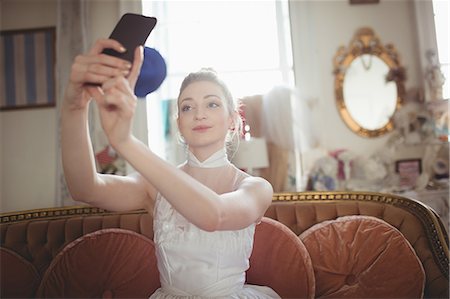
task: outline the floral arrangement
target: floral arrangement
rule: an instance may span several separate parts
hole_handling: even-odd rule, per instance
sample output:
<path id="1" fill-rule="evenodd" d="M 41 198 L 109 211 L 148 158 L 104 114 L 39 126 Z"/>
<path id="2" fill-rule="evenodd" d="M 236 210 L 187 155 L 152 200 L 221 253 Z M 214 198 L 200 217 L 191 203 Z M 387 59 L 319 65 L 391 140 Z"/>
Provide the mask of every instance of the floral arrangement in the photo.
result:
<path id="1" fill-rule="evenodd" d="M 317 160 L 312 170 L 307 188 L 310 190 L 325 191 L 329 191 L 344 188 L 345 183 L 352 177 L 352 166 L 353 162 L 356 157 L 351 151 L 343 149 L 339 149 L 329 153 L 328 155 Z"/>

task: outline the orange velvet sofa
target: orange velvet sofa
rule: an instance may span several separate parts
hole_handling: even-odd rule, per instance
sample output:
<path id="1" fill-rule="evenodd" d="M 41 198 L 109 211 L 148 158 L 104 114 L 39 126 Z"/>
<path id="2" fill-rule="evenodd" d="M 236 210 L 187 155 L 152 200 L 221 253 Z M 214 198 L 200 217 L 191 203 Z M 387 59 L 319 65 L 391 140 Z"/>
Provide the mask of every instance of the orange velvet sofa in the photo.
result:
<path id="1" fill-rule="evenodd" d="M 257 226 L 254 248 L 247 277 L 247 283 L 271 285 L 283 298 L 346 297 L 381 297 L 386 298 L 411 296 L 429 298 L 449 298 L 449 254 L 447 229 L 433 210 L 417 201 L 396 195 L 370 192 L 337 192 L 310 192 L 276 193 L 261 225 Z M 91 286 L 79 285 L 76 293 L 63 297 L 148 297 L 148 292 L 141 295 L 128 294 L 126 290 L 157 288 L 159 283 L 155 259 L 145 258 L 154 254 L 152 247 L 153 231 L 152 215 L 142 211 L 115 213 L 92 207 L 85 206 L 42 209 L 1 214 L 1 298 L 14 297 L 57 297 L 51 288 L 62 288 L 70 278 L 84 279 L 88 276 L 102 280 Z M 129 281 L 123 279 L 123 273 L 114 290 L 110 292 L 103 276 L 113 277 L 118 268 L 126 272 L 126 277 L 134 277 Z M 119 265 L 110 259 L 128 246 L 133 247 L 133 254 L 126 253 L 126 258 L 134 258 Z M 87 287 L 101 289 L 97 295 L 83 293 Z M 370 263 L 359 269 L 363 259 L 369 259 Z M 402 293 L 397 291 L 408 288 L 416 293 Z M 113 242 L 116 236 L 120 236 L 119 241 Z M 330 267 L 324 272 L 322 267 Z"/>

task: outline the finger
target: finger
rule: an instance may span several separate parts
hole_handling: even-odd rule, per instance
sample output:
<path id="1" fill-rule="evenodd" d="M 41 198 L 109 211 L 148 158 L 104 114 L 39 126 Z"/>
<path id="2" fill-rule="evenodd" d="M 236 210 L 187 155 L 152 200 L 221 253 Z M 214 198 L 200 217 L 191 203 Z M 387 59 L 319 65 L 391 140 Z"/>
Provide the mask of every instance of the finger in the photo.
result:
<path id="1" fill-rule="evenodd" d="M 130 82 L 130 87 L 131 87 L 133 91 L 136 84 L 143 62 L 144 57 L 143 48 L 144 47 L 140 46 L 135 49 L 134 55 L 134 59 L 130 74 L 128 77 L 128 81 Z"/>
<path id="2" fill-rule="evenodd" d="M 74 82 L 83 84 L 88 82 L 91 83 L 102 83 L 106 80 L 111 77 L 118 76 L 125 76 L 129 74 L 129 69 L 125 68 L 119 68 L 110 66 L 100 63 L 101 59 L 94 57 L 78 56 L 75 58 L 75 62 L 72 66 L 71 74 L 70 76 L 72 81 Z M 118 59 L 121 64 L 122 60 Z"/>
<path id="3" fill-rule="evenodd" d="M 86 89 L 88 93 L 92 98 L 98 102 L 103 101 L 103 99 L 104 93 L 100 87 L 96 86 L 86 86 Z"/>
<path id="4" fill-rule="evenodd" d="M 103 108 L 109 111 L 118 111 L 123 115 L 128 117 L 132 116 L 136 105 L 135 105 L 134 101 L 130 101 L 130 97 L 122 92 L 116 88 L 112 88 L 109 92 L 105 92 L 104 100 L 103 104 Z"/>
<path id="5" fill-rule="evenodd" d="M 89 64 L 91 65 L 87 65 L 86 69 L 87 73 L 93 74 L 96 75 L 100 75 L 109 77 L 126 76 L 130 74 L 130 71 L 127 69 L 116 68 L 101 64 Z"/>
<path id="6" fill-rule="evenodd" d="M 93 92 L 98 94 L 94 98 L 98 106 L 100 111 L 104 110 L 108 111 L 117 110 L 117 107 L 119 107 L 120 103 L 116 98 L 115 100 L 115 95 L 112 93 L 107 93 L 99 91 L 95 91 Z M 91 91 L 91 86 L 90 89 Z"/>
<path id="7" fill-rule="evenodd" d="M 88 55 L 78 55 L 75 59 L 75 63 L 82 65 L 100 64 L 103 65 L 115 68 L 117 68 L 125 70 L 130 70 L 132 66 L 132 64 L 131 63 L 127 61 L 110 55 L 104 54 L 90 54 Z"/>
<path id="8" fill-rule="evenodd" d="M 102 86 L 102 88 L 106 94 L 113 93 L 120 94 L 120 96 L 124 98 L 124 102 L 125 101 L 129 104 L 134 105 L 137 100 L 137 98 L 135 95 L 133 90 L 132 90 L 128 81 L 125 77 L 121 76 L 119 77 L 112 78 L 109 80 L 105 81 L 105 82 Z"/>
<path id="9" fill-rule="evenodd" d="M 105 94 L 115 94 L 119 95 L 127 101 L 127 102 L 132 103 L 136 101 L 137 101 L 137 97 L 135 96 L 134 92 L 131 88 L 128 80 L 123 76 L 119 76 L 117 77 L 111 78 L 105 81 L 102 85 L 102 90 L 103 90 Z"/>
<path id="10" fill-rule="evenodd" d="M 115 88 L 121 91 L 121 92 L 130 96 L 134 96 L 134 93 L 130 86 L 129 81 L 123 76 L 116 76 L 118 77 L 110 78 L 111 79 L 105 81 L 102 85 L 102 89 L 106 92 L 110 90 L 111 89 Z"/>
<path id="11" fill-rule="evenodd" d="M 97 54 L 101 53 L 104 49 L 109 48 L 117 51 L 118 52 L 123 53 L 127 50 L 119 42 L 113 39 L 98 39 L 90 50 L 88 54 Z"/>
<path id="12" fill-rule="evenodd" d="M 132 68 L 132 64 L 129 61 L 119 58 L 106 54 L 100 54 L 99 57 L 99 62 L 106 65 L 122 69 L 129 70 Z"/>
<path id="13" fill-rule="evenodd" d="M 116 88 L 117 84 L 118 86 L 119 78 L 121 77 L 114 77 L 110 78 L 104 82 L 103 81 L 102 88 L 106 94 L 107 93 L 109 92 L 113 89 Z"/>

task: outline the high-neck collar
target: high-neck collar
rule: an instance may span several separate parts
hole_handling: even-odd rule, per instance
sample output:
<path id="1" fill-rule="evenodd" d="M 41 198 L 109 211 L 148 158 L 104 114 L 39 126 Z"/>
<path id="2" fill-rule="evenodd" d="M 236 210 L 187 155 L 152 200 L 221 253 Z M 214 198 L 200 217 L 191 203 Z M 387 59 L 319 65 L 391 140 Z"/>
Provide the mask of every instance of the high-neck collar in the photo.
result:
<path id="1" fill-rule="evenodd" d="M 188 156 L 187 163 L 189 166 L 203 168 L 212 168 L 224 166 L 229 165 L 230 163 L 227 157 L 226 149 L 224 148 L 219 150 L 213 154 L 203 162 L 199 161 L 195 155 L 190 151 L 188 149 Z"/>

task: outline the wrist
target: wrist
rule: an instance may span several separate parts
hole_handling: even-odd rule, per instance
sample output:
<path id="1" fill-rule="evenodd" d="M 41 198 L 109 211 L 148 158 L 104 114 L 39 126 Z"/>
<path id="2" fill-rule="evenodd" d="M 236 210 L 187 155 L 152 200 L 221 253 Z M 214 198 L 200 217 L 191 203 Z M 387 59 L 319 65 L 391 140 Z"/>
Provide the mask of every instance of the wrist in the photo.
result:
<path id="1" fill-rule="evenodd" d="M 84 111 L 88 109 L 88 104 L 90 101 L 90 99 L 87 95 L 82 86 L 74 85 L 73 83 L 69 83 L 65 91 L 64 98 L 62 105 L 62 108 L 68 111 Z"/>
<path id="2" fill-rule="evenodd" d="M 85 107 L 80 107 L 79 105 L 75 105 L 71 102 L 65 99 L 64 99 L 61 106 L 61 116 L 64 118 L 70 118 L 83 116 L 87 117 L 89 108 L 87 104 Z"/>
<path id="3" fill-rule="evenodd" d="M 120 155 L 126 159 L 127 153 L 128 153 L 135 147 L 136 147 L 139 142 L 139 140 L 134 137 L 134 136 L 130 134 L 127 138 L 119 140 L 110 140 L 111 145 Z"/>

